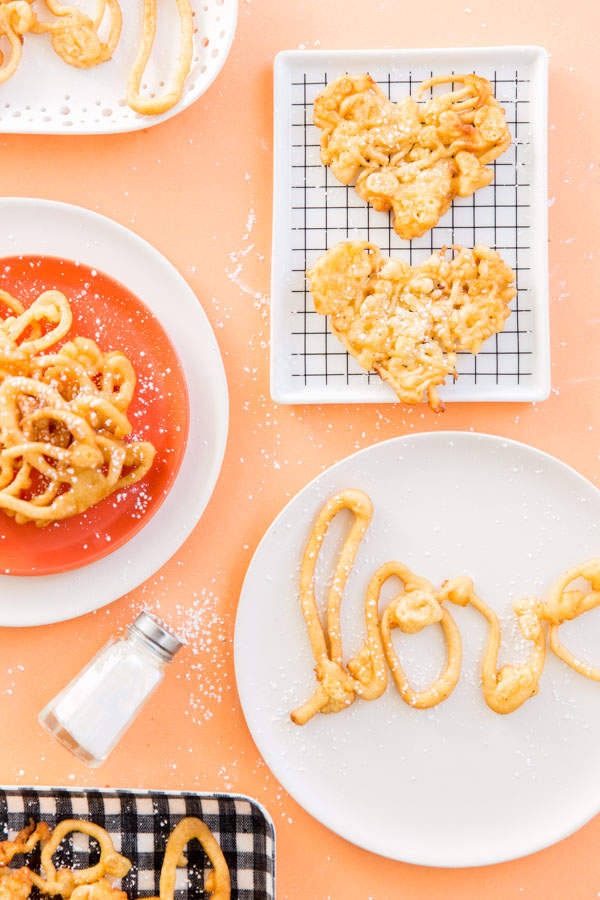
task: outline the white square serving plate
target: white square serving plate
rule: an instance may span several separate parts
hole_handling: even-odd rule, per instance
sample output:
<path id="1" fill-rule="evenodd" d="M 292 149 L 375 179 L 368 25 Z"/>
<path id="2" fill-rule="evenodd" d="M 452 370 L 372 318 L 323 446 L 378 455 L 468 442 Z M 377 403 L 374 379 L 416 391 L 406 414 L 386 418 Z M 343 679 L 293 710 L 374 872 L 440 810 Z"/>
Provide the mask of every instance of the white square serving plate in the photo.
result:
<path id="1" fill-rule="evenodd" d="M 458 382 L 444 384 L 439 395 L 450 401 L 540 401 L 550 392 L 547 233 L 547 52 L 539 46 L 364 51 L 285 51 L 276 56 L 274 95 L 274 198 L 271 321 L 271 396 L 279 403 L 332 403 L 395 402 L 395 392 L 375 374 L 364 372 L 331 333 L 326 319 L 315 311 L 304 273 L 326 249 L 345 239 L 373 240 L 388 255 L 417 264 L 442 246 L 484 244 L 495 249 L 516 272 L 518 293 L 504 331 L 488 340 L 478 355 L 458 354 Z M 497 98 L 505 110 L 513 139 L 511 146 L 493 165 L 495 181 L 469 198 L 457 198 L 449 211 L 429 233 L 408 243 L 393 231 L 390 214 L 376 212 L 356 194 L 354 187 L 341 185 L 319 159 L 319 131 L 313 124 L 312 108 L 316 96 L 331 80 L 344 73 L 369 72 L 394 101 L 416 91 L 421 81 L 434 75 L 475 72 L 491 81 Z"/>

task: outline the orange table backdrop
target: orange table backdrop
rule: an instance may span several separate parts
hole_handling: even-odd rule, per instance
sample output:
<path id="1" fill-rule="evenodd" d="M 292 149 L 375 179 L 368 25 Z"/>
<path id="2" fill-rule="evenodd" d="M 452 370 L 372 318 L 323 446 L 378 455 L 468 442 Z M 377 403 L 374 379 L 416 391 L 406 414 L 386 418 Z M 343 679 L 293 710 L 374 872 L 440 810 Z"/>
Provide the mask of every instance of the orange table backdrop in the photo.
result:
<path id="1" fill-rule="evenodd" d="M 519 439 L 560 457 L 598 484 L 600 472 L 600 307 L 596 298 L 600 276 L 600 169 L 597 72 L 600 5 L 587 0 L 548 0 L 540 5 L 519 0 L 411 3 L 389 0 L 241 0 L 238 31 L 231 55 L 213 87 L 187 111 L 161 126 L 133 134 L 101 137 L 1 137 L 0 194 L 60 199 L 96 210 L 137 231 L 167 256 L 190 283 L 211 320 L 224 357 L 231 397 L 231 431 L 222 474 L 202 521 L 175 557 L 144 586 L 99 612 L 71 622 L 37 629 L 0 630 L 0 783 L 246 791 L 266 805 L 274 819 L 278 841 L 278 897 L 314 900 L 421 898 L 581 900 L 600 896 L 600 817 L 559 845 L 528 858 L 482 870 L 432 870 L 385 860 L 350 845 L 314 821 L 280 787 L 259 756 L 242 717 L 234 680 L 232 641 L 236 605 L 244 574 L 259 539 L 283 504 L 319 471 L 355 450 L 399 434 L 438 429 L 480 430 Z M 450 406 L 444 415 L 392 405 L 356 407 L 282 407 L 271 403 L 268 382 L 268 351 L 272 145 L 272 61 L 277 51 L 286 48 L 424 47 L 540 43 L 550 51 L 550 275 L 553 387 L 551 398 L 540 405 L 468 404 Z M 93 772 L 51 741 L 36 723 L 39 710 L 114 632 L 126 624 L 143 605 L 155 610 L 190 638 L 161 688 L 105 766 Z"/>

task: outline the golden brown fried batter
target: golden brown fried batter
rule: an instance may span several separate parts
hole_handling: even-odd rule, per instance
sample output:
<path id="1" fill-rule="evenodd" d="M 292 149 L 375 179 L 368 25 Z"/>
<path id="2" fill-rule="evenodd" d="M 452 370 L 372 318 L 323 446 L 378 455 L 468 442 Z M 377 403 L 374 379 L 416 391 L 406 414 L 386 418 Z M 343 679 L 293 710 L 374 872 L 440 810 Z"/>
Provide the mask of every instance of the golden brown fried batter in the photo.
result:
<path id="1" fill-rule="evenodd" d="M 151 115 L 162 114 L 181 100 L 185 80 L 190 71 L 193 60 L 193 34 L 194 30 L 192 6 L 190 0 L 176 0 L 180 29 L 180 44 L 172 86 L 159 96 L 152 97 L 142 96 L 142 82 L 151 54 L 156 35 L 156 24 L 157 4 L 156 0 L 144 0 L 143 27 L 141 40 L 136 59 L 130 73 L 127 85 L 127 101 L 129 106 L 140 114 Z"/>
<path id="2" fill-rule="evenodd" d="M 118 351 L 105 353 L 90 339 L 77 337 L 58 349 L 55 345 L 66 336 L 72 324 L 72 313 L 66 297 L 58 291 L 45 291 L 25 310 L 0 321 L 0 510 L 14 517 L 18 524 L 34 522 L 41 527 L 83 512 L 115 492 L 126 488 L 143 478 L 153 464 L 156 449 L 147 441 L 124 442 L 133 429 L 126 415 L 134 393 L 136 378 L 131 362 Z M 5 292 L 0 292 L 0 301 L 12 311 L 23 305 Z"/>
<path id="3" fill-rule="evenodd" d="M 124 891 L 114 888 L 110 882 L 105 878 L 94 883 L 81 885 L 75 888 L 69 900 L 128 900 L 127 895 Z"/>
<path id="4" fill-rule="evenodd" d="M 44 0 L 47 11 L 55 17 L 51 20 L 36 20 L 32 32 L 40 34 L 49 33 L 54 51 L 72 67 L 87 69 L 111 59 L 120 37 L 122 22 L 121 10 L 117 0 L 98 0 L 96 13 L 93 19 L 75 7 L 64 5 L 57 0 Z M 99 31 L 107 9 L 109 13 L 109 33 L 106 43 L 99 38 Z"/>
<path id="5" fill-rule="evenodd" d="M 422 84 L 418 95 L 439 83 L 461 83 L 462 88 L 445 93 L 420 104 L 411 96 L 394 104 L 368 74 L 340 76 L 314 100 L 314 124 L 321 129 L 321 160 L 341 183 L 348 184 L 356 178 L 356 192 L 378 211 L 393 211 L 395 231 L 405 240 L 420 236 L 433 227 L 447 210 L 455 196 L 467 197 L 493 180 L 493 170 L 485 167 L 509 147 L 511 139 L 503 110 L 495 99 L 491 85 L 486 79 L 473 75 L 458 75 L 434 78 Z"/>
<path id="6" fill-rule="evenodd" d="M 316 687 L 309 700 L 293 711 L 290 716 L 295 724 L 303 725 L 318 712 L 326 714 L 338 712 L 352 704 L 357 696 L 367 700 L 377 699 L 385 690 L 387 683 L 379 625 L 378 606 L 380 585 L 375 579 L 370 583 L 364 607 L 366 639 L 359 653 L 346 663 L 343 653 L 340 612 L 344 590 L 362 539 L 370 523 L 373 513 L 372 501 L 364 492 L 356 489 L 342 491 L 330 498 L 321 510 L 315 522 L 304 551 L 300 574 L 301 605 L 315 662 Z M 321 546 L 332 520 L 343 509 L 351 510 L 354 516 L 353 525 L 345 541 L 336 566 L 327 601 L 326 630 L 321 622 L 315 594 L 315 570 Z"/>
<path id="7" fill-rule="evenodd" d="M 442 603 L 447 600 L 459 606 L 471 605 L 488 621 L 489 627 L 488 641 L 483 656 L 481 671 L 482 688 L 485 701 L 491 710 L 499 714 L 507 714 L 513 712 L 538 693 L 540 680 L 544 669 L 546 648 L 546 638 L 538 620 L 531 616 L 528 609 L 523 610 L 520 604 L 515 604 L 515 610 L 522 637 L 533 644 L 528 659 L 520 664 L 507 664 L 498 669 L 498 658 L 501 640 L 501 629 L 497 615 L 475 592 L 472 580 L 464 575 L 445 582 L 438 596 Z"/>
<path id="8" fill-rule="evenodd" d="M 33 28 L 35 21 L 35 16 L 28 2 L 24 0 L 0 0 L 0 36 L 6 37 L 10 50 L 10 55 L 5 55 L 4 51 L 0 50 L 0 84 L 6 81 L 12 76 L 19 66 L 22 56 L 23 36 Z"/>
<path id="9" fill-rule="evenodd" d="M 46 823 L 39 823 L 36 828 L 33 822 L 19 833 L 14 841 L 0 842 L 0 900 L 27 900 L 34 885 L 42 895 L 70 900 L 128 900 L 126 893 L 114 887 L 109 878 L 123 878 L 131 868 L 131 863 L 127 858 L 116 852 L 110 836 L 106 830 L 90 821 L 76 820 L 62 820 L 51 833 Z M 177 867 L 188 864 L 182 850 L 195 838 L 201 845 L 213 867 L 206 877 L 204 892 L 217 900 L 230 900 L 230 875 L 227 863 L 218 843 L 207 825 L 199 818 L 187 817 L 179 822 L 170 835 L 165 851 L 160 880 L 160 897 L 147 900 L 174 900 Z M 86 869 L 55 869 L 52 857 L 66 836 L 74 832 L 86 834 L 98 842 L 100 849 L 100 861 Z M 45 878 L 26 867 L 19 869 L 8 867 L 8 862 L 17 854 L 30 852 L 40 840 L 42 844 L 41 865 Z"/>
<path id="10" fill-rule="evenodd" d="M 45 843 L 51 834 L 47 825 L 41 822 L 36 825 L 32 819 L 29 824 L 16 835 L 14 841 L 0 841 L 0 900 L 25 900 L 29 897 L 35 876 L 25 867 L 18 869 L 8 868 L 8 865 L 15 856 L 30 853 L 39 842 Z"/>
<path id="11" fill-rule="evenodd" d="M 0 900 L 27 900 L 30 894 L 32 886 L 32 880 L 28 869 L 14 869 L 8 868 L 4 869 L 0 868 Z"/>
<path id="12" fill-rule="evenodd" d="M 336 245 L 319 258 L 307 275 L 317 312 L 330 316 L 331 329 L 364 369 L 375 371 L 393 387 L 401 401 L 415 404 L 426 397 L 434 410 L 443 408 L 435 388 L 450 374 L 455 375 L 456 352 L 462 350 L 477 354 L 486 338 L 502 330 L 510 312 L 509 304 L 515 295 L 514 274 L 495 251 L 481 246 L 470 249 L 458 248 L 453 259 L 436 252 L 421 265 L 413 266 L 400 260 L 384 259 L 378 247 L 365 241 L 346 241 Z"/>
<path id="13" fill-rule="evenodd" d="M 213 900 L 229 900 L 231 891 L 231 882 L 229 869 L 221 848 L 207 825 L 201 820 L 195 817 L 186 817 L 177 824 L 168 839 L 162 866 L 160 880 L 160 896 L 148 900 L 174 900 L 177 867 L 188 863 L 184 853 L 185 846 L 194 839 L 199 842 L 213 867 L 205 881 L 205 892 L 209 894 Z"/>
<path id="14" fill-rule="evenodd" d="M 34 849 L 38 842 L 44 842 L 48 840 L 50 833 L 48 826 L 42 822 L 37 825 L 31 820 L 28 826 L 27 826 L 19 832 L 14 841 L 4 841 L 0 842 L 0 867 L 7 866 L 16 855 L 29 853 Z"/>
<path id="15" fill-rule="evenodd" d="M 548 600 L 544 602 L 536 598 L 526 598 L 515 603 L 515 612 L 533 629 L 538 628 L 541 621 L 546 619 L 550 624 L 550 647 L 554 653 L 575 671 L 591 680 L 600 682 L 600 668 L 591 665 L 575 655 L 562 644 L 559 635 L 559 628 L 563 623 L 577 618 L 584 613 L 600 606 L 600 558 L 592 558 L 582 564 L 574 566 L 561 576 L 553 586 Z M 572 586 L 581 578 L 589 583 L 590 590 L 584 591 Z"/>

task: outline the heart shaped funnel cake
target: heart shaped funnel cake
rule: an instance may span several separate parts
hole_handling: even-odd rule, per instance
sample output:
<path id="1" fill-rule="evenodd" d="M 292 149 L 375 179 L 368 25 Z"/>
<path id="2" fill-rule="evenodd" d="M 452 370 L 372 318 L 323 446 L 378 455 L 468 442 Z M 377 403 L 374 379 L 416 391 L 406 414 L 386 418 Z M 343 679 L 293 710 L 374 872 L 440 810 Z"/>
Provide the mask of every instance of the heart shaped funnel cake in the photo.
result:
<path id="1" fill-rule="evenodd" d="M 509 304 L 516 294 L 513 272 L 495 251 L 480 245 L 473 249 L 457 248 L 453 258 L 447 258 L 444 253 L 435 253 L 421 265 L 413 266 L 401 260 L 385 259 L 376 245 L 361 241 L 346 241 L 336 245 L 319 258 L 307 275 L 317 312 L 329 316 L 332 332 L 365 370 L 375 371 L 394 388 L 400 400 L 407 403 L 421 402 L 426 396 L 435 411 L 444 408 L 435 389 L 450 374 L 455 375 L 456 353 L 461 350 L 477 354 L 486 338 L 502 330 L 510 312 Z"/>
<path id="2" fill-rule="evenodd" d="M 420 236 L 435 226 L 456 196 L 467 197 L 493 181 L 493 170 L 486 167 L 509 147 L 511 139 L 504 112 L 494 97 L 492 86 L 486 79 L 473 75 L 456 75 L 433 78 L 423 83 L 417 96 L 436 85 L 446 83 L 461 83 L 462 88 L 438 95 L 420 105 L 411 95 L 395 104 L 367 73 L 337 77 L 316 99 L 314 105 L 314 124 L 321 129 L 321 160 L 342 184 L 349 184 L 356 178 L 356 193 L 379 211 L 393 211 L 395 232 L 406 240 Z"/>

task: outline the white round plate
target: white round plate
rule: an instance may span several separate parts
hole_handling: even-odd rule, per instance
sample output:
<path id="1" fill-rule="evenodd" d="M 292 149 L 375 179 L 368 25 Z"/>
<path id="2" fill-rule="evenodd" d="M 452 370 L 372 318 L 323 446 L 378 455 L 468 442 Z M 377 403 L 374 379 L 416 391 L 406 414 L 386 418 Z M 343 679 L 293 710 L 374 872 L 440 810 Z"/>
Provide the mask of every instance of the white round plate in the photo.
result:
<path id="1" fill-rule="evenodd" d="M 309 813 L 343 837 L 373 852 L 412 863 L 439 866 L 472 866 L 500 862 L 536 851 L 571 833 L 600 810 L 600 685 L 579 676 L 549 652 L 539 694 L 509 716 L 498 715 L 485 706 L 478 671 L 489 628 L 474 608 L 451 608 L 464 640 L 464 660 L 460 682 L 449 700 L 430 710 L 412 709 L 401 700 L 393 683 L 377 702 L 358 701 L 338 714 L 316 716 L 302 728 L 290 722 L 289 712 L 310 697 L 314 688 L 313 659 L 298 602 L 299 560 L 316 514 L 328 497 L 343 488 L 359 487 L 373 498 L 374 517 L 347 585 L 342 618 L 346 654 L 356 653 L 365 635 L 361 609 L 368 580 L 380 563 L 397 558 L 438 585 L 449 576 L 470 574 L 481 597 L 499 613 L 505 640 L 499 663 L 522 660 L 529 649 L 518 636 L 510 605 L 515 598 L 547 591 L 554 579 L 570 566 L 600 553 L 600 492 L 568 466 L 537 450 L 505 439 L 470 433 L 434 433 L 396 438 L 351 455 L 316 478 L 288 504 L 265 535 L 249 567 L 240 600 L 235 633 L 235 665 L 240 698 L 253 739 L 278 780 Z M 420 689 L 435 679 L 445 659 L 441 631 L 437 625 L 417 635 L 397 635 L 397 647 L 412 683 Z M 564 642 L 586 659 L 599 663 L 600 615 L 594 611 L 562 628 Z M 317 566 L 317 594 L 323 596 L 351 516 L 346 510 L 334 520 Z M 398 589 L 390 582 L 382 598 L 382 607 Z"/>
<path id="2" fill-rule="evenodd" d="M 143 0 L 120 0 L 123 16 L 122 32 L 116 50 L 109 61 L 89 69 L 79 69 L 66 64 L 54 51 L 47 35 L 26 34 L 23 43 L 23 57 L 15 75 L 0 87 L 0 131 L 18 133 L 92 134 L 124 132 L 144 129 L 168 119 L 185 109 L 205 92 L 221 70 L 230 51 L 236 28 L 238 0 L 191 0 L 194 19 L 194 51 L 192 67 L 184 85 L 182 100 L 164 113 L 156 116 L 140 115 L 125 103 L 127 79 L 136 55 L 141 35 Z M 156 40 L 143 80 L 143 96 L 161 93 L 168 85 L 179 51 L 179 19 L 175 2 L 158 3 Z M 91 15 L 95 8 L 95 0 L 84 0 L 76 6 Z"/>
<path id="3" fill-rule="evenodd" d="M 190 422 L 187 446 L 180 470 L 167 498 L 147 524 L 131 540 L 111 554 L 83 568 L 50 576 L 22 577 L 0 575 L 0 626 L 25 626 L 46 624 L 76 617 L 114 601 L 146 580 L 176 552 L 195 526 L 209 500 L 221 467 L 228 431 L 228 393 L 223 364 L 214 334 L 197 297 L 172 265 L 146 241 L 111 220 L 82 208 L 44 200 L 11 198 L 0 200 L 0 255 L 31 254 L 59 256 L 95 267 L 123 283 L 155 314 L 172 341 L 183 368 L 189 392 Z"/>

